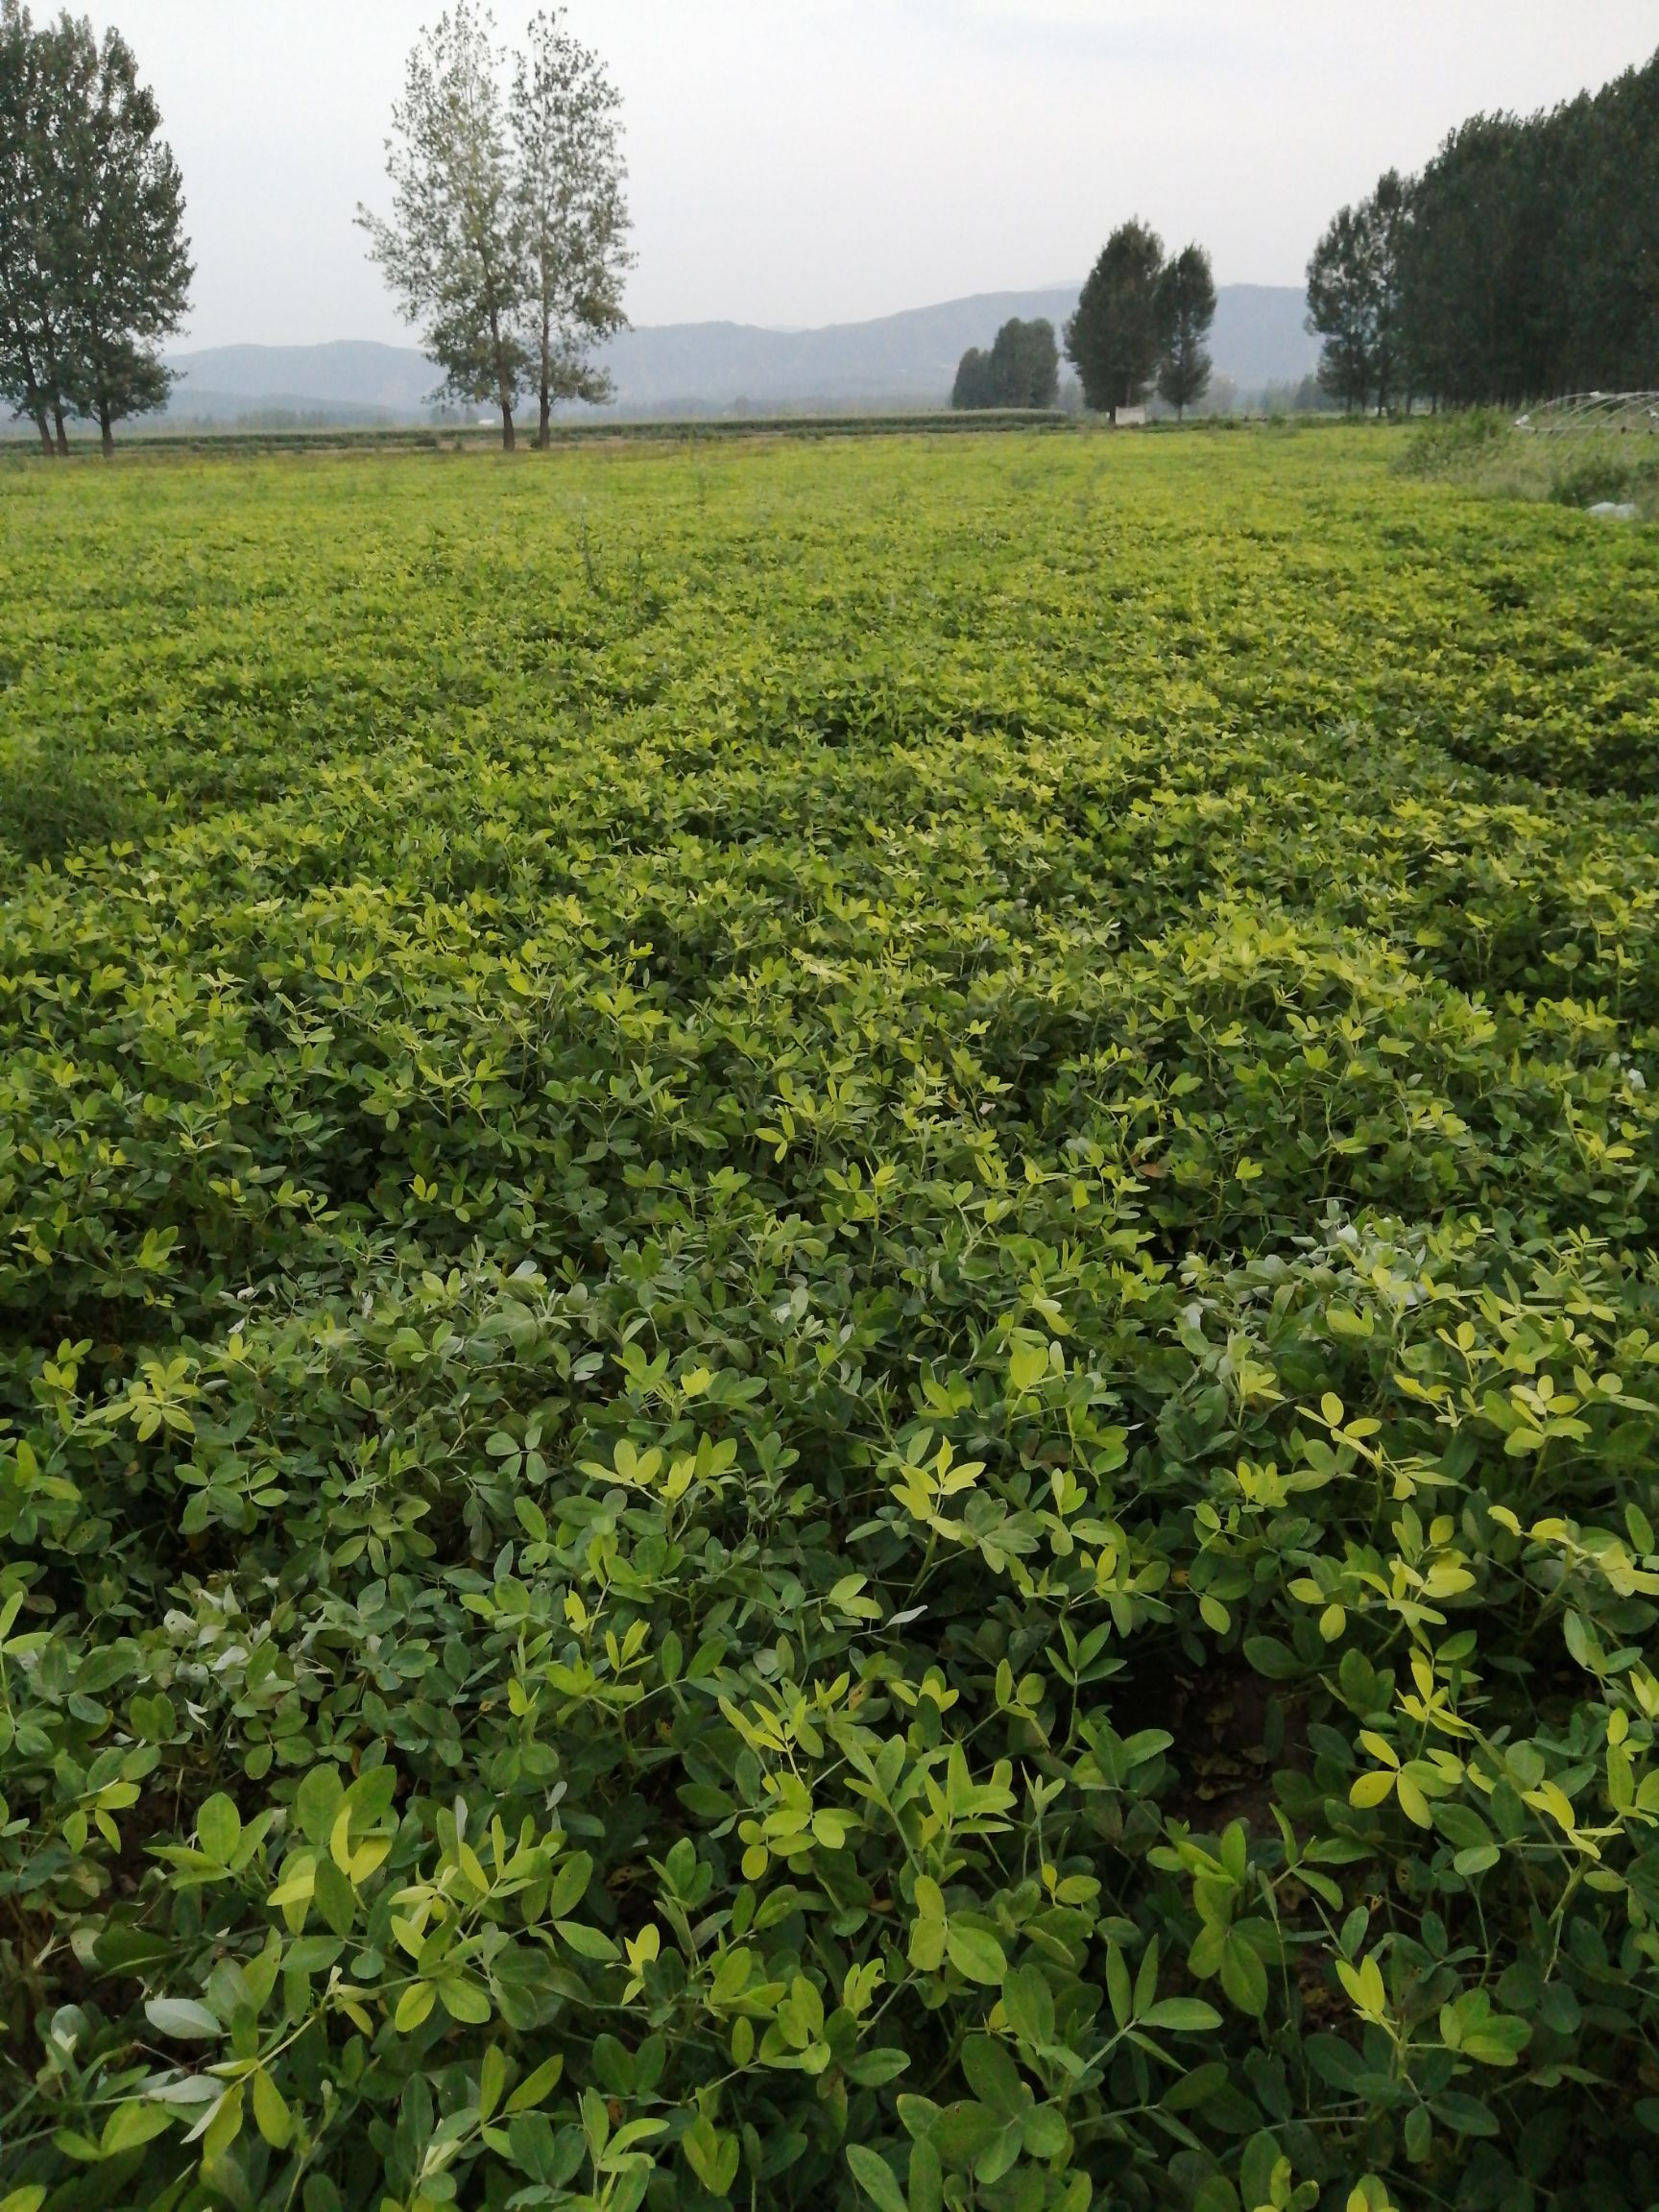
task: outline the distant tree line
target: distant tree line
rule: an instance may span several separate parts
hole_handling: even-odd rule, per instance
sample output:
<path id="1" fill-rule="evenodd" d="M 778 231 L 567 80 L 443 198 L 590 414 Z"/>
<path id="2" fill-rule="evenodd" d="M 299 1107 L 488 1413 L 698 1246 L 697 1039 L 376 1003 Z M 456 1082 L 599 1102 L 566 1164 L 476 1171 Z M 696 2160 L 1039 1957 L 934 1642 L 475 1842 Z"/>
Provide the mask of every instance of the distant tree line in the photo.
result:
<path id="1" fill-rule="evenodd" d="M 562 8 L 537 14 L 508 76 L 490 10 L 459 0 L 411 52 L 387 150 L 394 210 L 388 219 L 362 208 L 358 220 L 407 320 L 419 327 L 423 349 L 445 373 L 438 397 L 499 409 L 505 448 L 515 446 L 515 406 L 528 393 L 539 402 L 539 444 L 548 445 L 553 409 L 564 399 L 605 399 L 611 384 L 589 358 L 594 343 L 625 326 L 620 285 L 631 261 L 620 137 L 620 100 L 599 59 L 569 35 Z"/>
<path id="2" fill-rule="evenodd" d="M 1658 57 L 1596 92 L 1532 117 L 1480 114 L 1453 132 L 1420 177 L 1406 179 L 1390 170 L 1366 200 L 1338 213 L 1317 245 L 1309 267 L 1310 327 L 1324 337 L 1320 382 L 1343 407 L 1386 410 L 1414 402 L 1512 405 L 1574 390 L 1659 387 L 1659 60 Z"/>
<path id="3" fill-rule="evenodd" d="M 1053 325 L 1046 319 L 1022 320 L 1014 317 L 1003 325 L 989 351 L 972 348 L 961 359 L 951 398 L 952 407 L 959 410 L 1011 409 L 1018 410 L 1051 410 L 1059 403 L 1059 352 Z"/>
<path id="4" fill-rule="evenodd" d="M 1093 410 L 1113 415 L 1142 404 L 1154 390 L 1181 418 L 1209 389 L 1213 368 L 1208 343 L 1217 302 L 1209 254 L 1195 244 L 1167 260 L 1161 239 L 1146 225 L 1135 220 L 1114 231 L 1084 285 L 1076 312 L 1065 326 L 1066 356 L 1078 371 L 1085 402 Z M 1058 351 L 1050 323 L 1006 322 L 989 353 L 974 348 L 961 358 L 951 403 L 956 409 L 1052 408 L 1058 401 Z"/>
<path id="5" fill-rule="evenodd" d="M 0 0 L 0 401 L 35 423 L 44 451 L 66 453 L 69 420 L 96 421 L 107 453 L 118 421 L 164 406 L 172 380 L 157 347 L 184 319 L 192 275 L 180 176 L 169 147 L 158 137 L 160 119 L 155 97 L 139 81 L 134 54 L 116 30 L 98 40 L 88 20 L 65 14 L 37 29 L 21 0 Z"/>

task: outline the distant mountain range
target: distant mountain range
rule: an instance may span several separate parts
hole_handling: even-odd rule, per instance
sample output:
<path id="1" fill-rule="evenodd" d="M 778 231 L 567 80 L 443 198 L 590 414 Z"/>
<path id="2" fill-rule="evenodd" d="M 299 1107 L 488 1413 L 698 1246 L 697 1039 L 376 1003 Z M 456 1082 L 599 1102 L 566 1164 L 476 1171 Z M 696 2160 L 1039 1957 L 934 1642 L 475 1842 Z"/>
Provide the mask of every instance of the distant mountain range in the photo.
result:
<path id="1" fill-rule="evenodd" d="M 868 322 L 790 333 L 726 322 L 645 327 L 625 331 L 600 351 L 616 384 L 614 413 L 637 416 L 720 411 L 937 405 L 948 399 L 961 354 L 973 346 L 988 347 L 1008 317 L 1047 317 L 1059 328 L 1077 304 L 1075 284 L 1035 291 L 981 295 Z M 428 415 L 439 373 L 417 350 L 361 341 L 310 347 L 233 347 L 178 353 L 170 362 L 182 375 L 169 410 L 173 419 L 225 421 L 251 415 L 311 417 L 364 422 L 420 420 Z M 1317 343 L 1305 331 L 1306 299 L 1295 287 L 1220 286 L 1212 346 L 1216 371 L 1247 395 L 1301 379 L 1316 364 Z"/>

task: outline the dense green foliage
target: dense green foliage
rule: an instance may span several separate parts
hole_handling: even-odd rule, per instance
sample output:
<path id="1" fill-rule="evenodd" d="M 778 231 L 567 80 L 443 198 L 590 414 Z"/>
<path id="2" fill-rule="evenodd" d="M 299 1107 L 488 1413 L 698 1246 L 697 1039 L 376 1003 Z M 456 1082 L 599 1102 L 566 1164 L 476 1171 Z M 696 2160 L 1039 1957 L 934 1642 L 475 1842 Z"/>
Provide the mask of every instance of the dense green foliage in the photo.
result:
<path id="1" fill-rule="evenodd" d="M 1659 570 L 1650 535 L 1393 473 L 1387 438 L 1332 431 L 1104 442 L 1086 437 L 204 465 L 0 476 L 0 2201 L 12 2212 L 126 2207 L 1048 2208 L 1641 2207 L 1658 2195 L 1655 1128 L 1659 1111 Z"/>
<path id="2" fill-rule="evenodd" d="M 1166 262 L 1162 240 L 1147 225 L 1135 219 L 1119 226 L 1108 239 L 1081 290 L 1078 307 L 1064 328 L 1066 356 L 1077 370 L 1086 404 L 1093 410 L 1115 416 L 1119 408 L 1139 406 L 1154 389 L 1166 333 L 1159 292 Z"/>
<path id="3" fill-rule="evenodd" d="M 1009 318 L 999 329 L 991 349 L 970 348 L 960 360 L 951 397 L 951 408 L 958 410 L 1002 409 L 1046 411 L 1056 408 L 1059 397 L 1059 351 L 1052 324 L 1045 319 Z"/>
<path id="4" fill-rule="evenodd" d="M 393 207 L 389 218 L 360 206 L 357 219 L 406 322 L 418 328 L 423 354 L 444 372 L 439 397 L 498 407 L 505 448 L 516 446 L 514 410 L 522 394 L 538 398 L 540 447 L 549 445 L 553 406 L 563 400 L 603 401 L 611 396 L 611 378 L 590 358 L 597 343 L 627 325 L 620 296 L 631 262 L 618 94 L 600 58 L 574 37 L 560 8 L 536 12 L 509 69 L 487 1 L 454 0 L 422 31 L 406 60 L 402 96 L 394 106 L 386 155 Z"/>
<path id="5" fill-rule="evenodd" d="M 1323 338 L 1318 374 L 1321 389 L 1347 412 L 1376 407 L 1385 413 L 1398 398 L 1411 397 L 1410 373 L 1404 359 L 1404 317 L 1401 300 L 1402 258 L 1411 214 L 1413 190 L 1395 170 L 1387 172 L 1365 201 L 1340 209 L 1315 246 L 1307 270 L 1310 328 Z"/>
<path id="6" fill-rule="evenodd" d="M 1211 258 L 1206 250 L 1193 242 L 1171 258 L 1160 274 L 1157 301 L 1164 339 L 1158 373 L 1158 394 L 1180 417 L 1207 392 L 1214 366 L 1208 344 L 1217 306 Z"/>
<path id="7" fill-rule="evenodd" d="M 184 237 L 181 178 L 170 150 L 159 137 L 160 116 L 154 95 L 139 80 L 135 56 L 117 30 L 96 38 L 89 19 L 67 12 L 36 28 L 23 0 L 0 0 L 0 404 L 32 421 L 44 450 L 67 452 L 67 419 L 73 414 L 97 424 L 107 452 L 117 421 L 164 407 L 173 379 L 159 353 L 159 342 L 178 329 L 186 312 L 192 269 Z"/>
<path id="8" fill-rule="evenodd" d="M 1077 310 L 1065 328 L 1066 355 L 1077 369 L 1088 407 L 1117 417 L 1118 409 L 1139 406 L 1154 389 L 1179 418 L 1207 392 L 1214 365 L 1207 346 L 1217 306 L 1209 252 L 1193 242 L 1166 261 L 1159 235 L 1138 220 L 1121 225 L 1109 239 L 1082 289 Z"/>
<path id="9" fill-rule="evenodd" d="M 1328 390 L 1346 404 L 1385 408 L 1413 395 L 1456 405 L 1513 405 L 1576 391 L 1653 389 L 1659 376 L 1659 54 L 1646 65 L 1547 113 L 1477 115 L 1453 132 L 1421 175 L 1405 183 L 1390 170 L 1366 201 L 1338 214 L 1319 242 L 1309 270 L 1311 323 L 1327 339 L 1321 372 Z"/>
<path id="10" fill-rule="evenodd" d="M 1644 67 L 1545 115 L 1477 117 L 1452 135 L 1418 182 L 1402 268 L 1402 310 L 1419 389 L 1455 401 L 1512 401 L 1572 390 L 1653 388 L 1659 378 L 1659 53 Z"/>

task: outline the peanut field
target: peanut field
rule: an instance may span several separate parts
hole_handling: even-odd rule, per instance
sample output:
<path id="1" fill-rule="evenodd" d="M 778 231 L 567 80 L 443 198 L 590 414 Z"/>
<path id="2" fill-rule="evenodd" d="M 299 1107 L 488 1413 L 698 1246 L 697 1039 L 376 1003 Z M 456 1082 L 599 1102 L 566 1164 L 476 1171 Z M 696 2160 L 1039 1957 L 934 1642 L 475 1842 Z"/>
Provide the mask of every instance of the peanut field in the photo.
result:
<path id="1" fill-rule="evenodd" d="M 429 453 L 0 463 L 0 2212 L 1643 2212 L 1659 2177 L 1659 536 L 1413 473 L 1405 433 L 1334 427 Z"/>

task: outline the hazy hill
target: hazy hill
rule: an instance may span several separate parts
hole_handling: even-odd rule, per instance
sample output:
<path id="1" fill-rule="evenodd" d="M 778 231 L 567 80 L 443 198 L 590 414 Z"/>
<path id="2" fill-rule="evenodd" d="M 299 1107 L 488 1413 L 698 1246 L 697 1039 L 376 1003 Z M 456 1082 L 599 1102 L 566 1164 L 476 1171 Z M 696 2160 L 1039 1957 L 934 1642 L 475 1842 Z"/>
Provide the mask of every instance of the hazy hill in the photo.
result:
<path id="1" fill-rule="evenodd" d="M 369 342 L 340 342 L 310 347 L 236 346 L 171 355 L 169 364 L 184 374 L 174 400 L 174 413 L 239 411 L 250 407 L 340 405 L 357 409 L 378 409 L 397 416 L 423 413 L 439 375 L 417 350 Z"/>
<path id="2" fill-rule="evenodd" d="M 790 333 L 726 322 L 647 327 L 624 332 L 602 351 L 615 380 L 617 409 L 634 413 L 751 406 L 766 409 L 795 405 L 938 404 L 948 397 L 960 355 L 971 346 L 988 346 L 1008 316 L 1046 316 L 1059 326 L 1076 304 L 1077 285 L 1025 292 L 983 295 L 866 322 Z M 438 373 L 415 349 L 348 342 L 311 348 L 235 347 L 178 354 L 172 364 L 185 373 L 171 412 L 220 419 L 260 410 L 347 409 L 404 418 L 424 415 Z M 1216 370 L 1247 393 L 1300 378 L 1316 361 L 1317 345 L 1304 330 L 1305 298 L 1291 287 L 1221 286 L 1213 347 Z"/>
<path id="3" fill-rule="evenodd" d="M 973 346 L 987 347 L 1009 316 L 1046 317 L 1059 327 L 1077 305 L 1078 285 L 1038 291 L 983 295 L 864 323 L 796 332 L 770 331 L 733 324 L 688 325 L 624 331 L 606 350 L 621 408 L 663 407 L 677 400 L 712 404 L 908 399 L 925 405 L 948 398 L 962 353 Z M 1304 330 L 1305 298 L 1294 288 L 1223 287 L 1219 291 L 1213 349 L 1217 370 L 1246 391 L 1302 376 L 1317 360 L 1317 348 Z"/>

